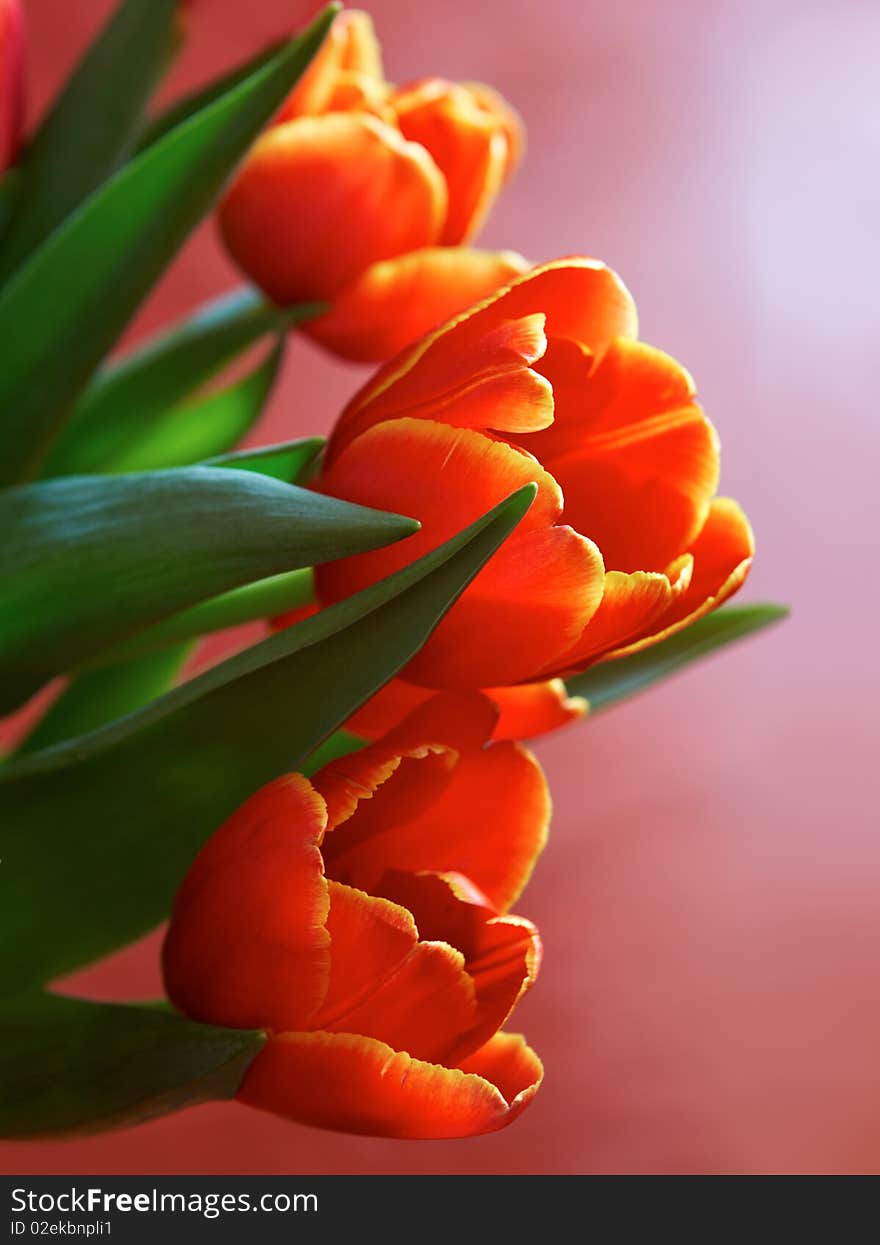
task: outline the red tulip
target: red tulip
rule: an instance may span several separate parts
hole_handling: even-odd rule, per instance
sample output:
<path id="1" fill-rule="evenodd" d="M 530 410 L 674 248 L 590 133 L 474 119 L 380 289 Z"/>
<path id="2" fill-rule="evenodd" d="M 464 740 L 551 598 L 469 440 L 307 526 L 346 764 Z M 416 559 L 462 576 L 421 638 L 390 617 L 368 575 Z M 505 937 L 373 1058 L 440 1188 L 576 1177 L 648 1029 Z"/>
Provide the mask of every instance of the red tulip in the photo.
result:
<path id="1" fill-rule="evenodd" d="M 513 252 L 485 253 L 460 245 L 473 237 L 518 159 L 523 143 L 521 123 L 506 103 L 488 87 L 428 79 L 397 90 L 384 80 L 379 47 L 368 15 L 348 10 L 337 18 L 316 57 L 270 129 L 258 140 L 220 209 L 220 224 L 225 243 L 236 262 L 277 304 L 330 300 L 333 309 L 305 328 L 318 342 L 350 359 L 385 360 L 428 329 L 491 292 L 528 266 Z"/>
<path id="2" fill-rule="evenodd" d="M 242 1101 L 301 1122 L 353 1132 L 399 1137 L 453 1137 L 493 1131 L 511 1122 L 534 1096 L 541 1078 L 541 1063 L 520 1037 L 499 1030 L 536 973 L 541 949 L 533 925 L 506 913 L 525 883 L 546 836 L 550 798 L 535 759 L 513 742 L 484 746 L 495 720 L 491 707 L 483 697 L 436 696 L 422 706 L 388 737 L 323 769 L 311 781 L 294 773 L 270 783 L 244 804 L 201 850 L 177 896 L 162 959 L 171 1001 L 197 1021 L 268 1030 L 268 1041 L 249 1069 L 238 1094 Z"/>
<path id="3" fill-rule="evenodd" d="M 736 502 L 715 495 L 719 471 L 718 437 L 696 401 L 691 377 L 669 356 L 636 340 L 636 314 L 629 293 L 613 273 L 597 261 L 574 258 L 543 265 L 443 326 L 388 363 L 348 404 L 333 432 L 316 487 L 329 495 L 419 518 L 422 530 L 395 546 L 324 565 L 315 574 L 321 604 L 339 601 L 425 554 L 529 480 L 538 483 L 537 500 L 515 532 L 469 587 L 404 673 L 408 682 L 426 688 L 490 688 L 520 714 L 519 731 L 534 706 L 538 730 L 570 715 L 554 678 L 645 647 L 681 629 L 725 600 L 743 583 L 753 556 L 752 531 Z"/>

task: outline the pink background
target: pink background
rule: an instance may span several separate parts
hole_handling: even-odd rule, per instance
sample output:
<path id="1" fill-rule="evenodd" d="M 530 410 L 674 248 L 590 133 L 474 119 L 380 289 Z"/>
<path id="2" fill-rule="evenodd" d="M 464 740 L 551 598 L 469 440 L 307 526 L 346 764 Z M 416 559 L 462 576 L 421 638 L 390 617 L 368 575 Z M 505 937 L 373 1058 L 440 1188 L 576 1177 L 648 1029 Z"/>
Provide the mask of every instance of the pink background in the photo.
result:
<path id="1" fill-rule="evenodd" d="M 793 605 L 791 621 L 625 706 L 540 745 L 557 806 L 551 843 L 521 908 L 541 924 L 547 967 L 517 1019 L 545 1060 L 548 1079 L 533 1108 L 508 1132 L 467 1142 L 398 1144 L 313 1131 L 231 1105 L 208 1105 L 127 1133 L 71 1143 L 0 1146 L 0 1169 L 10 1172 L 485 1173 L 876 1171 L 880 1165 L 880 999 L 878 995 L 877 691 L 876 456 L 876 301 L 880 196 L 876 77 L 880 11 L 872 0 L 636 0 L 626 5 L 570 0 L 555 3 L 377 0 L 372 7 L 394 79 L 433 73 L 491 81 L 520 107 L 530 131 L 528 162 L 495 211 L 484 240 L 543 259 L 581 250 L 617 266 L 638 298 L 645 339 L 674 353 L 691 368 L 724 443 L 724 488 L 745 504 L 758 536 L 759 560 L 741 600 L 773 598 Z M 294 0 L 198 0 L 191 44 L 175 76 L 176 87 L 188 86 L 298 23 L 314 6 Z M 324 430 L 363 374 L 296 342 L 263 435 L 270 439 Z M 29 0 L 35 109 L 110 5 L 102 0 Z M 179 262 L 137 327 L 143 331 L 229 285 L 235 279 L 207 228 Z M 97 994 L 137 996 L 157 989 L 154 940 L 79 979 Z"/>

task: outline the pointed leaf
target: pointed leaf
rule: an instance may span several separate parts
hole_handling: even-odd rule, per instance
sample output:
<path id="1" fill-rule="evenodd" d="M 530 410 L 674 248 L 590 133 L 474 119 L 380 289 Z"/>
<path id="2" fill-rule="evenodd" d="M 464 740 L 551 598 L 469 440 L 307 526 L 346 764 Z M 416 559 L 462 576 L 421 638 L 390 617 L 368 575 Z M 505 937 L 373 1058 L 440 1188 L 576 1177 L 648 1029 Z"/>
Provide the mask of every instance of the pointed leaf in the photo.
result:
<path id="1" fill-rule="evenodd" d="M 143 149 L 153 144 L 171 130 L 185 121 L 270 62 L 284 44 L 275 42 L 239 66 L 176 101 L 147 123 L 139 143 L 139 149 Z"/>
<path id="2" fill-rule="evenodd" d="M 110 655 L 114 661 L 155 652 L 168 646 L 248 623 L 265 620 L 310 604 L 314 601 L 314 578 L 311 569 L 302 569 L 260 580 L 212 598 L 177 614 L 135 636 L 124 644 L 115 647 Z M 103 654 L 99 661 L 103 664 L 108 654 Z"/>
<path id="3" fill-rule="evenodd" d="M 144 706 L 166 692 L 173 684 L 192 648 L 191 643 L 178 643 L 149 654 L 74 676 L 15 753 L 20 756 L 35 752 L 92 731 Z"/>
<path id="4" fill-rule="evenodd" d="M 525 487 L 456 537 L 394 575 L 239 654 L 171 692 L 152 705 L 90 735 L 0 767 L 0 989 L 12 993 L 83 964 L 140 935 L 166 916 L 176 888 L 202 842 L 256 789 L 281 773 L 298 768 L 319 744 L 414 656 L 445 612 L 514 527 L 533 500 L 535 487 Z"/>
<path id="5" fill-rule="evenodd" d="M 115 470 L 114 462 L 133 451 L 150 435 L 155 422 L 185 401 L 250 346 L 271 333 L 280 333 L 292 324 L 313 314 L 317 305 L 310 304 L 283 310 L 274 307 L 253 290 L 244 288 L 209 303 L 190 318 L 101 370 L 86 390 L 57 439 L 42 469 L 44 477 Z M 221 451 L 211 448 L 203 456 Z"/>
<path id="6" fill-rule="evenodd" d="M 0 251 L 0 280 L 16 268 L 71 212 L 124 162 L 136 143 L 147 102 L 168 66 L 177 42 L 178 0 L 128 0 L 121 4 L 73 72 L 30 143 L 21 166 L 22 181 L 13 221 Z"/>
<path id="7" fill-rule="evenodd" d="M 158 415 L 137 441 L 108 464 L 108 469 L 116 473 L 147 471 L 194 464 L 233 448 L 248 434 L 260 418 L 273 389 L 283 356 L 284 342 L 282 338 L 262 362 L 237 382 L 216 392 Z"/>
<path id="8" fill-rule="evenodd" d="M 259 473 L 200 466 L 124 476 L 76 476 L 0 491 L 0 581 L 4 582 L 0 621 L 0 707 L 12 708 L 54 675 L 67 671 L 150 625 L 219 592 L 278 573 L 372 549 L 411 534 L 418 526 L 411 520 L 372 511 L 291 486 Z"/>
<path id="9" fill-rule="evenodd" d="M 6 1000 L 0 1011 L 0 1138 L 24 1140 L 56 1135 L 73 1136 L 140 1123 L 186 1106 L 235 1096 L 248 1067 L 265 1042 L 264 1033 L 196 1024 L 163 1007 L 106 1004 L 49 994 L 37 994 Z"/>
<path id="10" fill-rule="evenodd" d="M 637 693 L 699 659 L 730 643 L 734 642 L 785 618 L 789 612 L 786 607 L 768 604 L 722 608 L 700 619 L 682 631 L 651 647 L 633 655 L 597 664 L 583 673 L 566 679 L 566 685 L 570 694 L 587 698 L 591 715 Z"/>
<path id="11" fill-rule="evenodd" d="M 308 438 L 300 440 L 239 451 L 205 460 L 204 465 L 253 471 L 280 479 L 289 483 L 304 485 L 309 482 L 318 457 L 324 447 L 324 438 Z"/>
<path id="12" fill-rule="evenodd" d="M 77 397 L 182 242 L 214 203 L 216 195 L 265 122 L 283 100 L 316 49 L 336 11 L 330 6 L 304 33 L 266 66 L 225 96 L 171 132 L 115 175 L 49 238 L 0 293 L 0 333 L 6 361 L 0 380 L 0 484 L 34 476 Z"/>

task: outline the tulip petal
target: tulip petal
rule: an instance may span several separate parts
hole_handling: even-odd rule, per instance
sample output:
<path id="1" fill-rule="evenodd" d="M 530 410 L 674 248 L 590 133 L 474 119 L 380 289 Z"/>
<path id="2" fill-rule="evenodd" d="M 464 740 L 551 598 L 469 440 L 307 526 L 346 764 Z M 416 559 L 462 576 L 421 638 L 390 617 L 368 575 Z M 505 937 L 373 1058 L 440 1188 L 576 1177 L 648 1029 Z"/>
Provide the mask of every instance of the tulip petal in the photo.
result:
<path id="1" fill-rule="evenodd" d="M 738 591 L 748 574 L 754 555 L 754 540 L 750 525 L 739 505 L 731 499 L 721 497 L 713 499 L 705 525 L 692 547 L 693 573 L 686 591 L 672 603 L 670 608 L 646 635 L 615 650 L 610 656 L 624 656 L 647 647 L 675 633 L 716 608 Z"/>
<path id="2" fill-rule="evenodd" d="M 321 477 L 320 488 L 328 494 L 419 519 L 422 529 L 399 544 L 374 552 L 325 564 L 315 570 L 318 595 L 323 602 L 339 600 L 401 568 L 457 531 L 522 484 L 535 480 L 539 487 L 537 498 L 517 529 L 439 625 L 410 668 L 412 681 L 460 687 L 513 683 L 525 680 L 574 644 L 601 599 L 603 572 L 601 556 L 593 544 L 567 527 L 552 527 L 562 501 L 555 481 L 533 458 L 516 448 L 474 431 L 416 419 L 399 419 L 376 426 L 352 443 Z"/>
<path id="3" fill-rule="evenodd" d="M 446 323 L 389 362 L 354 396 L 338 421 L 328 447 L 328 461 L 332 462 L 352 439 L 374 424 L 421 405 L 426 397 L 443 389 L 447 377 L 460 373 L 462 359 L 480 351 L 480 342 L 504 323 L 544 313 L 548 338 L 570 338 L 599 359 L 617 337 L 635 337 L 638 323 L 632 298 L 620 279 L 600 261 L 579 257 L 557 260 L 530 270 L 483 302 Z"/>
<path id="4" fill-rule="evenodd" d="M 533 677 L 537 671 L 555 664 L 580 635 L 601 601 L 604 578 L 602 557 L 596 546 L 571 528 L 555 526 L 541 532 L 514 534 L 481 572 L 405 670 L 405 676 L 416 682 L 465 689 L 485 682 L 492 685 L 515 684 Z"/>
<path id="5" fill-rule="evenodd" d="M 592 438 L 601 438 L 656 416 L 685 409 L 694 404 L 695 388 L 690 374 L 670 356 L 642 342 L 623 338 L 613 341 L 599 362 L 589 349 L 571 338 L 551 337 L 539 368 L 554 386 L 555 420 L 548 428 L 516 440 L 547 465 L 579 449 Z"/>
<path id="6" fill-rule="evenodd" d="M 428 151 L 445 178 L 449 196 L 448 214 L 440 241 L 445 245 L 456 245 L 467 241 L 479 230 L 505 178 L 508 158 L 508 142 L 506 134 L 491 111 L 482 107 L 467 88 L 438 78 L 421 80 L 396 92 L 392 100 L 401 131 L 407 139 L 419 143 Z"/>
<path id="7" fill-rule="evenodd" d="M 438 695 L 429 693 L 420 699 L 370 746 L 330 762 L 311 779 L 328 808 L 328 830 L 334 830 L 357 814 L 357 825 L 347 828 L 346 842 L 363 842 L 374 833 L 380 833 L 431 804 L 444 788 L 461 752 L 481 748 L 490 736 L 498 716 L 494 705 L 479 693 Z M 340 841 L 339 834 L 325 842 L 325 857 L 330 860 Z"/>
<path id="8" fill-rule="evenodd" d="M 408 809 L 423 802 L 430 803 L 444 787 L 457 760 L 457 752 L 437 742 L 423 739 L 409 747 L 388 743 L 384 737 L 366 749 L 348 754 L 330 763 L 313 776 L 313 784 L 325 799 L 328 809 L 328 827 L 333 830 L 357 814 L 359 835 L 367 834 L 367 826 L 382 825 L 400 815 L 398 808 Z"/>
<path id="9" fill-rule="evenodd" d="M 449 1069 L 415 1059 L 378 1041 L 351 1034 L 285 1033 L 271 1037 L 248 1071 L 237 1096 L 243 1102 L 305 1124 L 362 1134 L 401 1138 L 439 1139 L 472 1136 L 495 1131 L 512 1122 L 534 1096 L 541 1079 L 540 1063 L 519 1038 L 500 1035 L 465 1063 L 474 1072 Z M 483 1068 L 503 1081 L 509 1098 L 477 1070 Z"/>
<path id="10" fill-rule="evenodd" d="M 342 74 L 359 74 L 378 83 L 383 81 L 381 53 L 370 16 L 363 11 L 345 10 L 337 16 L 317 53 L 283 107 L 277 119 L 281 123 L 301 116 L 318 114 L 330 107 L 333 95 Z"/>
<path id="11" fill-rule="evenodd" d="M 441 175 L 423 148 L 407 141 L 388 125 L 367 113 L 331 113 L 316 117 L 306 117 L 270 128 L 257 142 L 219 209 L 220 226 L 228 249 L 241 268 L 279 305 L 332 298 L 371 264 L 436 242 L 446 212 L 446 188 Z"/>
<path id="12" fill-rule="evenodd" d="M 334 878 L 373 894 L 388 870 L 410 871 L 459 872 L 468 877 L 486 896 L 496 911 L 505 912 L 521 892 L 546 841 L 551 809 L 550 796 L 543 773 L 531 753 L 515 743 L 501 742 L 486 748 L 463 751 L 444 788 L 430 801 L 397 799 L 393 818 L 381 815 L 378 804 L 365 800 L 356 815 L 327 835 L 323 847 L 328 873 Z M 397 774 L 382 790 L 393 792 Z"/>
<path id="13" fill-rule="evenodd" d="M 512 1113 L 514 1117 L 522 1111 L 535 1096 L 543 1078 L 543 1068 L 536 1054 L 519 1034 L 498 1033 L 485 1046 L 460 1064 L 460 1068 L 470 1075 L 478 1075 L 498 1086 L 511 1105 Z"/>
<path id="14" fill-rule="evenodd" d="M 444 941 L 458 948 L 464 955 L 466 971 L 474 983 L 476 994 L 475 1022 L 458 1040 L 445 1061 L 457 1062 L 480 1047 L 500 1029 L 521 996 L 534 983 L 541 960 L 541 945 L 537 930 L 531 922 L 515 916 L 499 916 L 482 893 L 466 878 L 459 874 L 390 872 L 385 875 L 380 885 L 381 893 L 412 912 L 422 939 Z"/>
<path id="15" fill-rule="evenodd" d="M 580 670 L 600 657 L 645 634 L 659 620 L 665 619 L 675 603 L 686 592 L 692 576 L 693 558 L 688 555 L 674 566 L 674 574 L 639 572 L 628 574 L 614 571 L 606 573 L 602 602 L 575 647 L 561 662 L 565 672 Z"/>
<path id="16" fill-rule="evenodd" d="M 245 1028 L 289 1028 L 302 1026 L 323 1000 L 329 982 L 330 942 L 326 927 L 329 902 L 319 845 L 327 822 L 324 802 L 304 777 L 295 774 L 279 778 L 256 793 L 205 843 L 178 892 L 163 950 L 163 968 L 168 996 L 187 1016 L 207 1022 Z"/>
<path id="17" fill-rule="evenodd" d="M 719 477 L 719 452 L 716 434 L 698 406 L 693 405 L 587 439 L 579 450 L 549 464 L 566 497 L 564 517 L 576 530 L 589 534 L 601 550 L 607 569 L 622 571 L 659 571 L 687 550 L 704 524 Z"/>
<path id="18" fill-rule="evenodd" d="M 429 689 L 418 686 L 400 678 L 393 679 L 345 722 L 345 729 L 364 739 L 375 740 L 399 724 L 408 714 L 431 698 L 434 693 Z"/>
<path id="19" fill-rule="evenodd" d="M 398 418 L 414 418 L 439 421 L 452 426 L 509 433 L 527 433 L 548 426 L 555 416 L 552 384 L 532 366 L 543 354 L 547 345 L 544 314 L 539 312 L 493 325 L 481 337 L 467 345 L 444 371 L 425 375 L 417 400 L 403 390 L 398 394 L 392 394 L 384 405 L 383 423 Z M 355 415 L 347 429 L 351 438 L 375 425 L 368 409 L 363 415 Z"/>
<path id="20" fill-rule="evenodd" d="M 430 247 L 372 265 L 339 292 L 330 311 L 302 327 L 308 335 L 334 353 L 356 361 L 379 362 L 389 358 L 450 317 L 458 314 L 529 268 L 526 259 L 512 251 L 492 252 L 462 247 Z"/>
<path id="21" fill-rule="evenodd" d="M 587 711 L 587 702 L 579 696 L 570 696 L 562 679 L 554 678 L 547 681 L 484 689 L 484 694 L 500 708 L 500 717 L 492 739 L 503 740 L 530 739 L 552 732 L 580 719 Z"/>
<path id="22" fill-rule="evenodd" d="M 334 1019 L 351 1011 L 372 994 L 397 970 L 418 945 L 419 933 L 412 915 L 396 902 L 366 894 L 354 888 L 332 881 L 328 884 L 330 904 L 327 926 L 332 952 L 328 988 L 321 1007 L 310 1017 L 309 1028 L 326 1029 L 335 1027 Z"/>
<path id="23" fill-rule="evenodd" d="M 309 1020 L 310 1029 L 358 1034 L 384 1041 L 416 1058 L 445 1062 L 462 1046 L 462 1036 L 472 1031 L 485 1012 L 478 1011 L 475 982 L 466 970 L 464 953 L 441 938 L 425 938 L 404 906 L 385 897 L 372 896 L 347 885 L 331 882 L 328 928 L 331 940 L 332 958 L 328 990 L 323 1005 Z M 506 1016 L 505 1012 L 489 1032 L 494 1032 Z"/>
<path id="24" fill-rule="evenodd" d="M 476 101 L 480 108 L 492 115 L 496 125 L 504 135 L 507 147 L 504 175 L 506 181 L 523 158 L 526 142 L 525 126 L 519 115 L 503 97 L 493 88 L 483 83 L 475 82 L 466 82 L 462 84 Z"/>
<path id="25" fill-rule="evenodd" d="M 461 1036 L 472 1028 L 476 1018 L 476 1000 L 474 983 L 466 972 L 462 953 L 446 943 L 423 941 L 417 944 L 404 962 L 391 975 L 357 1005 L 324 1025 L 325 1031 L 355 1033 L 385 1042 L 395 1049 L 406 1050 L 413 1058 L 444 1063 L 458 1048 Z"/>
<path id="26" fill-rule="evenodd" d="M 556 678 L 541 682 L 484 689 L 484 694 L 501 712 L 492 735 L 493 740 L 513 740 L 533 738 L 553 731 L 581 718 L 587 710 L 587 703 L 580 697 L 570 696 L 562 679 Z M 345 728 L 362 738 L 375 739 L 389 731 L 413 710 L 431 697 L 432 691 L 397 677 L 390 682 L 348 720 Z"/>

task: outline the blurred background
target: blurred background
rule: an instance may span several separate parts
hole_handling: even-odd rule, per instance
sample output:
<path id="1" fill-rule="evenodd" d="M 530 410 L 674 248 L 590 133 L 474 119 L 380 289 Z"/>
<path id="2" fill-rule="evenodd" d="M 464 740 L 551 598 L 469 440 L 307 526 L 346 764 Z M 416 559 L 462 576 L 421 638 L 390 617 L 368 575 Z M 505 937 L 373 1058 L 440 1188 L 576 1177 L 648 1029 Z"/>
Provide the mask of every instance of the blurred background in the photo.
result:
<path id="1" fill-rule="evenodd" d="M 375 0 L 371 5 L 392 80 L 432 74 L 491 82 L 521 110 L 529 131 L 528 160 L 497 206 L 481 242 L 542 260 L 573 252 L 597 255 L 621 272 L 639 302 L 643 338 L 680 358 L 693 373 L 724 445 L 722 489 L 742 501 L 756 529 L 759 558 L 740 601 L 774 599 L 792 605 L 792 619 L 631 702 L 538 745 L 557 805 L 550 844 L 520 908 L 543 929 L 546 967 L 515 1019 L 545 1060 L 548 1078 L 534 1105 L 511 1130 L 478 1140 L 436 1143 L 378 1141 L 315 1131 L 232 1105 L 208 1105 L 123 1133 L 65 1143 L 0 1145 L 0 1170 L 9 1173 L 556 1173 L 877 1172 L 880 1168 L 880 852 L 876 770 L 880 721 L 877 669 L 877 355 L 880 234 L 880 130 L 877 82 L 880 12 L 875 0 L 556 0 L 447 0 L 433 4 Z M 200 0 L 192 5 L 192 37 L 170 86 L 184 90 L 303 22 L 318 6 L 298 0 Z M 365 371 L 335 362 L 296 338 L 260 440 L 324 432 Z M 109 0 L 27 0 L 34 116 L 111 6 Z M 237 281 L 209 226 L 194 239 L 132 331 L 132 340 Z M 144 997 L 160 991 L 154 937 L 65 984 L 98 997 Z"/>

